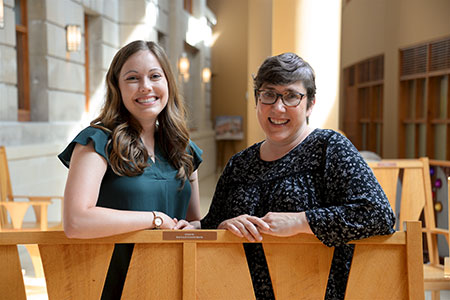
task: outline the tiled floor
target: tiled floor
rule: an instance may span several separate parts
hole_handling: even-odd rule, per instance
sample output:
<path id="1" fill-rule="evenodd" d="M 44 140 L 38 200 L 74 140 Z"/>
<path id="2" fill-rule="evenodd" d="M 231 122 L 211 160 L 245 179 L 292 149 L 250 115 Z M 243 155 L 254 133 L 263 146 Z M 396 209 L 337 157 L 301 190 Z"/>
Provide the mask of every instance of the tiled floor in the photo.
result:
<path id="1" fill-rule="evenodd" d="M 202 218 L 207 214 L 212 198 L 214 194 L 215 188 L 218 178 L 219 175 L 212 175 L 202 179 L 199 183 L 200 191 L 200 202 L 201 208 L 200 206 Z"/>
<path id="2" fill-rule="evenodd" d="M 21 259 L 22 266 L 24 274 L 24 278 L 27 292 L 27 300 L 47 300 L 45 282 L 43 278 L 35 278 L 33 269 L 31 263 L 31 261 L 26 250 L 23 246 L 19 246 L 19 252 Z M 199 184 L 200 188 L 200 193 L 201 211 L 202 217 L 206 215 L 214 192 L 215 186 L 217 182 L 218 176 L 210 176 L 202 179 Z M 441 291 L 441 300 L 450 300 L 450 291 Z M 425 300 L 431 300 L 431 296 L 429 292 L 425 292 Z"/>

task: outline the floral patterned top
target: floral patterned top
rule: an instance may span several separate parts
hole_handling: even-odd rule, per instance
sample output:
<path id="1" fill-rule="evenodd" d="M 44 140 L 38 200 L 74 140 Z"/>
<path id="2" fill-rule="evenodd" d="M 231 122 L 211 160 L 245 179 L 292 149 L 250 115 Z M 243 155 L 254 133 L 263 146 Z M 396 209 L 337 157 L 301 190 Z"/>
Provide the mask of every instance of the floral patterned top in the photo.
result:
<path id="1" fill-rule="evenodd" d="M 312 231 L 319 240 L 329 247 L 336 247 L 327 285 L 326 299 L 343 299 L 354 247 L 345 244 L 352 240 L 393 233 L 394 215 L 387 198 L 372 172 L 357 150 L 346 137 L 332 130 L 316 129 L 285 156 L 275 161 L 264 161 L 260 159 L 260 142 L 238 153 L 231 158 L 219 180 L 209 211 L 201 223 L 203 229 L 214 229 L 223 221 L 244 214 L 262 217 L 269 212 L 306 212 L 306 216 Z M 257 243 L 249 243 L 244 245 L 257 299 L 274 299 L 270 278 L 262 246 Z"/>

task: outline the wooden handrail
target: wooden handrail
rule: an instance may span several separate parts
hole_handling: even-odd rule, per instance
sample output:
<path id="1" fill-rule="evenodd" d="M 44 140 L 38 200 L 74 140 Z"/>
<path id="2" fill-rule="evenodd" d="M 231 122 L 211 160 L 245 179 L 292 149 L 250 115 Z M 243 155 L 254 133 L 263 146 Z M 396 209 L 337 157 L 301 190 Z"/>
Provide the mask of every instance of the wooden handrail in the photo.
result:
<path id="1" fill-rule="evenodd" d="M 248 241 L 224 230 L 145 230 L 110 237 L 91 239 L 71 239 L 66 237 L 63 231 L 35 232 L 0 232 L 0 270 L 0 294 L 9 299 L 26 299 L 17 247 L 18 244 L 38 244 L 43 266 L 49 299 L 99 299 L 115 244 L 128 243 L 135 244 L 125 281 L 122 299 L 135 299 L 152 298 L 194 300 L 211 299 L 219 300 L 238 299 L 255 299 L 251 279 L 243 246 Z M 391 299 L 424 299 L 421 245 L 421 222 L 406 222 L 406 231 L 386 236 L 380 236 L 349 242 L 356 245 L 347 285 L 346 299 L 374 298 Z M 325 246 L 314 235 L 300 234 L 292 237 L 277 237 L 264 235 L 262 243 L 276 299 L 324 299 L 334 248 Z"/>
<path id="2" fill-rule="evenodd" d="M 40 231 L 0 232 L 0 245 L 35 244 L 94 244 L 117 243 L 183 243 L 187 241 L 192 241 L 198 243 L 238 243 L 249 242 L 246 240 L 236 236 L 226 230 L 197 230 L 193 231 L 179 230 L 143 230 L 124 234 L 101 238 L 89 239 L 74 239 L 66 237 L 63 231 Z M 314 235 L 306 234 L 300 234 L 290 237 L 277 237 L 264 234 L 262 243 L 292 244 L 301 243 L 321 243 Z M 351 241 L 350 244 L 363 244 L 367 245 L 381 243 L 394 245 L 405 243 L 405 232 L 396 232 L 395 234 L 386 236 L 378 236 L 372 237 L 362 240 Z"/>
<path id="3" fill-rule="evenodd" d="M 384 159 L 381 161 L 374 161 L 369 163 L 369 166 L 373 166 L 387 168 L 420 168 L 424 165 L 423 164 L 422 162 L 416 159 L 404 159 L 400 160 L 392 159 Z"/>
<path id="4" fill-rule="evenodd" d="M 430 166 L 435 166 L 450 167 L 450 161 L 442 160 L 431 160 L 430 158 L 429 162 Z"/>

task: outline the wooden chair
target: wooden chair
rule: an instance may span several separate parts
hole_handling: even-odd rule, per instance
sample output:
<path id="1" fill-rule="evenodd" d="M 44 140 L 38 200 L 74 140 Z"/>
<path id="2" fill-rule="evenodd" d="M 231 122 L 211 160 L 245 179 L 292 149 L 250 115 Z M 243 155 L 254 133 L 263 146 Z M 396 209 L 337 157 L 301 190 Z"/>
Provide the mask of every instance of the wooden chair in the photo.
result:
<path id="1" fill-rule="evenodd" d="M 41 196 L 19 195 L 13 195 L 5 147 L 0 145 L 0 231 L 17 230 L 48 230 L 49 225 L 48 223 L 47 212 L 48 206 L 52 203 L 51 199 L 58 199 L 63 200 L 63 197 L 59 196 Z M 23 222 L 26 211 L 28 210 L 30 206 L 33 207 L 36 218 L 36 222 Z M 61 229 L 61 221 L 56 224 L 52 224 L 52 227 L 57 227 L 53 229 Z M 13 201 L 17 199 L 27 200 L 29 201 Z M 11 220 L 9 223 L 8 213 Z"/>
<path id="2" fill-rule="evenodd" d="M 178 231 L 147 230 L 98 239 L 68 239 L 62 231 L 32 232 L 0 232 L 0 295 L 6 299 L 26 299 L 16 244 L 38 244 L 41 252 L 48 295 L 49 299 L 99 299 L 115 243 L 134 243 L 135 245 L 121 299 L 182 299 L 186 300 L 203 299 L 225 300 L 234 299 L 255 299 L 243 245 L 247 241 L 223 230 Z M 355 247 L 345 299 L 424 299 L 422 257 L 422 243 L 420 222 L 407 222 L 405 231 L 386 236 L 379 236 L 351 242 Z M 300 234 L 290 237 L 264 236 L 263 242 L 276 299 L 324 299 L 325 291 L 334 249 L 324 246 L 314 235 Z"/>
<path id="3" fill-rule="evenodd" d="M 40 196 L 18 195 L 13 195 L 5 147 L 0 145 L 0 232 L 5 231 L 15 231 L 24 230 L 31 231 L 36 230 L 40 231 L 51 230 L 58 230 L 62 229 L 62 222 L 53 223 L 49 224 L 47 216 L 48 205 L 52 203 L 51 199 L 57 199 L 61 200 L 61 210 L 63 205 L 63 197 L 57 196 Z M 32 260 L 36 277 L 43 277 L 43 273 L 37 246 L 33 245 L 26 246 Z M 33 208 L 37 222 L 24 222 L 25 215 L 30 206 Z M 22 201 L 14 201 L 18 199 L 22 199 Z"/>
<path id="4" fill-rule="evenodd" d="M 450 279 L 450 257 L 445 257 L 444 262 L 444 277 Z M 448 203 L 449 205 L 447 206 L 448 210 L 449 230 L 450 230 L 450 177 L 448 177 L 448 191 L 447 195 L 448 199 Z M 450 252 L 450 236 L 448 236 L 447 242 L 448 244 L 449 250 Z"/>
<path id="5" fill-rule="evenodd" d="M 404 221 L 413 220 L 419 220 L 422 213 L 424 217 L 424 222 L 422 230 L 426 236 L 429 263 L 424 264 L 424 278 L 425 290 L 432 290 L 432 300 L 440 298 L 439 290 L 450 290 L 450 278 L 446 278 L 444 272 L 444 266 L 440 263 L 437 244 L 437 234 L 442 234 L 449 241 L 449 230 L 436 227 L 429 169 L 429 162 L 428 158 L 422 158 L 418 159 L 408 159 L 384 160 L 377 162 L 369 162 L 369 164 L 387 196 L 393 210 L 396 210 L 397 189 L 401 186 L 400 212 L 394 212 L 399 216 L 397 220 L 400 230 Z"/>

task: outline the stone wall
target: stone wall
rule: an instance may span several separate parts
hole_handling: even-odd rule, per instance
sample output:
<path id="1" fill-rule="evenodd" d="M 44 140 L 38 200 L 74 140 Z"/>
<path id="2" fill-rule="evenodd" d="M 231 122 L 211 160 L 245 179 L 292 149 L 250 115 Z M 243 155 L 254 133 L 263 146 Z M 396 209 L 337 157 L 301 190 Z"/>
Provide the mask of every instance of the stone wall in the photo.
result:
<path id="1" fill-rule="evenodd" d="M 30 82 L 30 108 L 31 122 L 18 122 L 16 43 L 15 33 L 14 0 L 5 0 L 5 26 L 0 31 L 0 144 L 6 146 L 14 193 L 33 195 L 62 195 L 67 172 L 56 156 L 79 131 L 86 126 L 98 113 L 104 99 L 104 79 L 111 60 L 118 49 L 129 42 L 137 39 L 152 40 L 160 43 L 165 49 L 171 61 L 173 70 L 177 74 L 177 61 L 186 48 L 185 43 L 190 18 L 197 20 L 206 16 L 213 16 L 206 6 L 206 0 L 194 0 L 194 10 L 192 16 L 183 9 L 183 0 L 160 1 L 152 0 L 28 0 L 28 19 Z M 204 151 L 204 161 L 199 170 L 200 179 L 215 173 L 215 143 L 210 114 L 210 100 L 209 83 L 203 83 L 200 78 L 201 69 L 211 63 L 209 47 L 201 41 L 187 47 L 196 53 L 195 60 L 191 62 L 191 70 L 195 70 L 195 74 L 191 73 L 189 82 L 180 82 L 180 92 L 190 92 L 185 97 L 191 99 L 190 124 L 194 124 L 192 138 Z M 81 50 L 77 52 L 66 52 L 65 27 L 69 24 L 81 25 L 82 37 Z M 86 62 L 84 40 L 88 35 L 89 75 L 89 110 L 85 111 Z M 49 218 L 53 220 L 61 217 L 58 205 L 49 209 Z M 85 15 L 88 25 L 85 29 Z"/>

